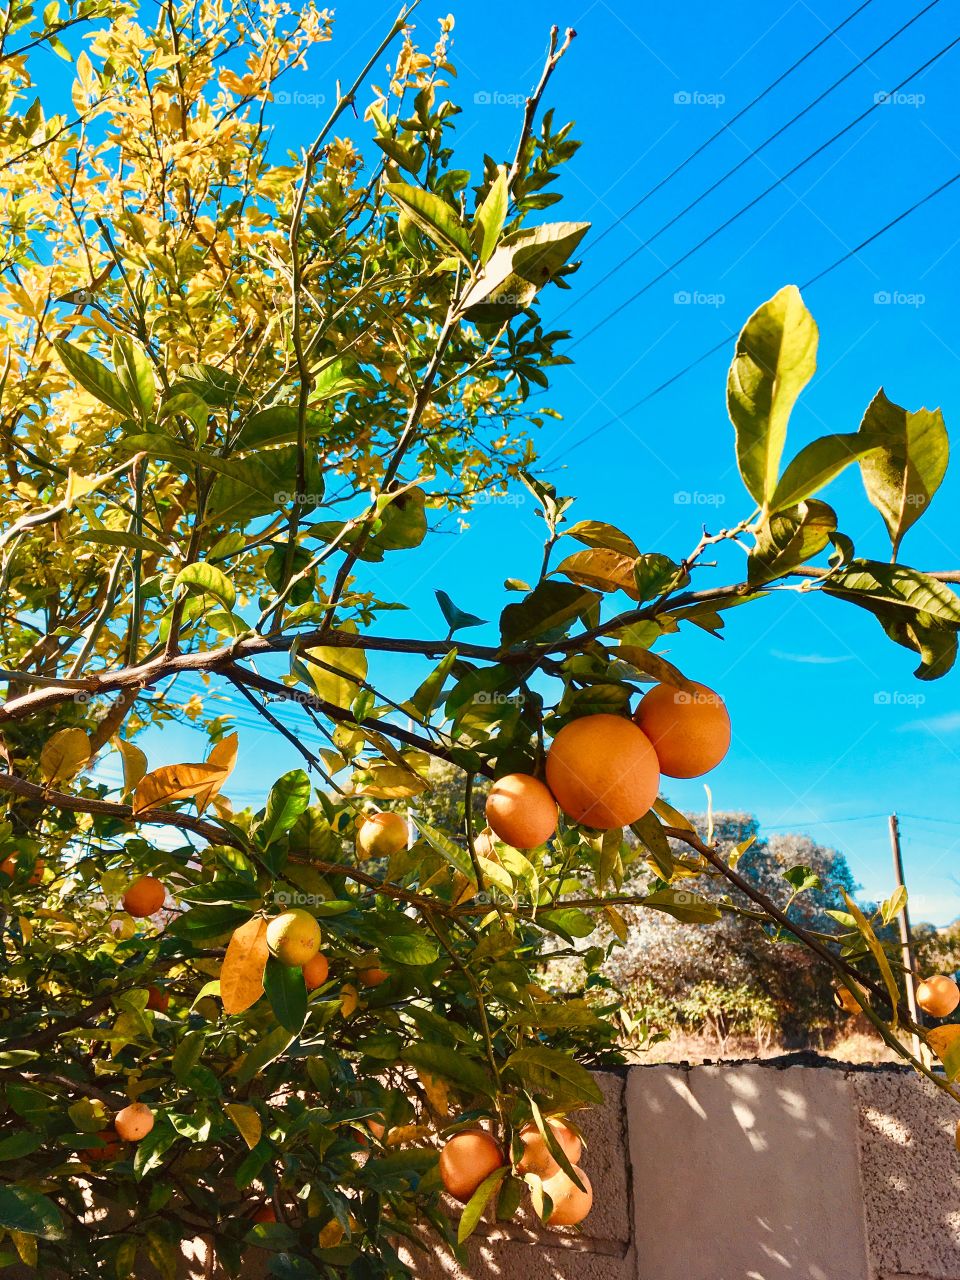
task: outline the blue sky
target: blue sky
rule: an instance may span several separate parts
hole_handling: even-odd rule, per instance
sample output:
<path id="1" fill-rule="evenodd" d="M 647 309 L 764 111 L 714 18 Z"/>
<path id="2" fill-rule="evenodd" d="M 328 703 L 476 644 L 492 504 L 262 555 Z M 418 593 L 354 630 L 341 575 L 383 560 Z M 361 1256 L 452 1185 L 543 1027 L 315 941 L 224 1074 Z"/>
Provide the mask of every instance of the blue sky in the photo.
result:
<path id="1" fill-rule="evenodd" d="M 562 216 L 595 224 L 571 293 L 549 292 L 542 311 L 572 331 L 574 366 L 558 371 L 548 401 L 565 415 L 540 437 L 549 479 L 577 497 L 576 515 L 618 523 L 644 549 L 679 557 L 696 545 L 702 521 L 714 530 L 748 514 L 724 403 L 724 379 L 736 332 L 752 310 L 784 284 L 812 278 L 960 169 L 960 123 L 953 105 L 960 45 L 770 195 L 593 334 L 588 332 L 652 279 L 958 35 L 947 4 L 939 4 L 650 245 L 652 235 L 924 6 L 877 0 L 631 216 L 620 216 L 857 5 L 857 0 L 640 6 L 589 0 L 435 6 L 428 0 L 417 13 L 425 45 L 434 41 L 433 18 L 453 9 L 461 167 L 479 168 L 484 150 L 503 160 L 511 155 L 524 99 L 538 77 L 550 23 L 574 26 L 579 34 L 547 92 L 558 119 L 574 119 L 583 147 L 564 175 Z M 888 642 L 873 619 L 850 607 L 788 593 L 728 614 L 724 642 L 689 630 L 670 639 L 669 655 L 689 674 L 719 689 L 731 707 L 735 743 L 710 780 L 716 808 L 754 811 L 767 828 L 803 831 L 844 851 L 867 896 L 885 896 L 891 885 L 886 813 L 900 810 L 914 917 L 942 923 L 960 914 L 960 816 L 953 801 L 960 762 L 960 673 L 928 685 L 914 680 L 912 655 Z M 824 431 L 853 431 L 878 386 L 908 408 L 943 406 L 949 428 L 959 423 L 956 306 L 959 183 L 804 293 L 821 329 L 819 371 L 793 416 L 787 455 Z M 386 564 L 388 591 L 402 578 L 410 613 L 389 615 L 381 629 L 409 634 L 441 633 L 433 591 L 439 587 L 482 616 L 495 619 L 505 601 L 503 578 L 536 576 L 541 532 L 530 501 L 517 496 L 476 510 L 465 533 L 451 531 Z M 355 1 L 339 6 L 336 41 L 315 50 L 292 90 L 329 96 L 336 76 L 349 83 L 396 12 L 395 7 Z M 930 570 L 957 567 L 956 506 L 960 490 L 960 463 L 955 463 L 926 520 L 906 536 L 901 560 Z M 241 758 L 230 794 L 259 803 L 273 775 L 298 761 L 288 745 L 244 726 Z M 827 492 L 860 553 L 885 559 L 890 544 L 854 470 Z M 330 108 L 303 102 L 274 108 L 278 146 L 308 143 Z M 170 728 L 150 745 L 151 765 L 199 749 L 199 738 Z M 624 410 L 725 337 L 727 346 L 634 412 Z M 666 794 L 679 806 L 703 808 L 703 788 L 693 782 L 670 784 Z M 406 668 L 381 658 L 370 669 L 387 687 L 401 688 Z M 716 575 L 740 576 L 736 556 L 725 555 Z M 491 628 L 469 634 L 479 641 L 495 635 Z"/>

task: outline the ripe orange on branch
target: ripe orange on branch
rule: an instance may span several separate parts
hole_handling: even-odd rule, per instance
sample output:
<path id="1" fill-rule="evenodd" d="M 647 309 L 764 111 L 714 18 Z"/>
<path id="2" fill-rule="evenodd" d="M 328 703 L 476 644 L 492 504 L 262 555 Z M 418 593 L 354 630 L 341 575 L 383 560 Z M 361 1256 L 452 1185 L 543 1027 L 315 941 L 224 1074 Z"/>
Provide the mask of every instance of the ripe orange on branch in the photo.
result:
<path id="1" fill-rule="evenodd" d="M 934 975 L 921 983 L 917 989 L 916 998 L 921 1009 L 930 1016 L 944 1019 L 954 1012 L 960 1003 L 960 988 L 954 980 L 944 975 Z"/>
<path id="2" fill-rule="evenodd" d="M 27 879 L 28 886 L 35 887 L 42 882 L 45 863 L 37 857 Z M 13 880 L 16 876 L 18 865 L 17 855 L 10 855 L 0 863 L 0 870 Z"/>
<path id="3" fill-rule="evenodd" d="M 367 816 L 359 828 L 357 836 L 357 846 L 364 858 L 390 857 L 406 847 L 408 838 L 407 823 L 400 814 L 392 811 L 385 811 Z"/>
<path id="4" fill-rule="evenodd" d="M 308 912 L 300 908 L 294 908 L 275 917 L 268 922 L 265 939 L 270 953 L 283 964 L 290 966 L 304 966 L 318 953 L 321 939 L 320 927 L 316 919 Z"/>
<path id="5" fill-rule="evenodd" d="M 550 1226 L 568 1226 L 577 1225 L 583 1221 L 590 1212 L 593 1202 L 593 1193 L 591 1184 L 583 1170 L 575 1166 L 575 1170 L 580 1181 L 587 1190 L 582 1191 L 562 1169 L 543 1180 L 543 1191 L 552 1200 L 553 1207 L 548 1224 Z"/>
<path id="6" fill-rule="evenodd" d="M 626 717 L 602 713 L 573 720 L 558 732 L 547 754 L 546 767 L 547 782 L 561 809 L 575 822 L 603 830 L 626 826 L 639 819 L 650 809 L 657 797 L 660 775 L 658 760 L 650 741 L 639 727 Z"/>
<path id="7" fill-rule="evenodd" d="M 150 1133 L 154 1126 L 154 1116 L 150 1107 L 143 1103 L 133 1102 L 116 1114 L 114 1125 L 118 1137 L 124 1141 L 137 1142 Z"/>
<path id="8" fill-rule="evenodd" d="M 329 966 L 327 958 L 319 952 L 303 965 L 303 974 L 306 987 L 308 991 L 318 988 L 326 983 L 329 972 Z"/>
<path id="9" fill-rule="evenodd" d="M 517 773 L 504 776 L 493 783 L 486 802 L 485 811 L 488 824 L 504 843 L 522 850 L 534 849 L 543 844 L 555 834 L 558 818 L 557 803 L 546 785 L 531 775 Z"/>
<path id="10" fill-rule="evenodd" d="M 457 1133 L 445 1143 L 440 1156 L 439 1169 L 442 1182 L 448 1193 L 462 1203 L 466 1203 L 485 1179 L 505 1163 L 503 1153 L 499 1145 L 492 1136 L 482 1129 L 473 1129 Z"/>
<path id="11" fill-rule="evenodd" d="M 519 1140 L 523 1147 L 523 1154 L 516 1164 L 516 1169 L 519 1174 L 535 1173 L 544 1179 L 553 1176 L 560 1168 L 537 1126 L 531 1122 L 520 1129 Z M 578 1135 L 559 1118 L 549 1118 L 546 1123 L 570 1163 L 575 1166 L 582 1155 L 582 1142 Z"/>
<path id="12" fill-rule="evenodd" d="M 720 696 L 702 684 L 696 684 L 688 691 L 665 684 L 660 684 L 651 689 L 642 699 L 634 715 L 634 720 L 651 741 L 660 763 L 660 770 L 668 776 L 680 778 L 698 777 L 714 768 L 725 756 L 729 748 L 731 737 L 730 717 Z"/>
<path id="13" fill-rule="evenodd" d="M 362 968 L 358 968 L 357 973 L 357 977 L 361 986 L 368 987 L 376 987 L 388 980 L 389 974 L 376 964 L 370 964 Z"/>
<path id="14" fill-rule="evenodd" d="M 166 895 L 165 886 L 153 876 L 142 876 L 129 885 L 123 895 L 122 904 L 125 911 L 132 916 L 139 918 L 151 917 L 163 906 Z"/>

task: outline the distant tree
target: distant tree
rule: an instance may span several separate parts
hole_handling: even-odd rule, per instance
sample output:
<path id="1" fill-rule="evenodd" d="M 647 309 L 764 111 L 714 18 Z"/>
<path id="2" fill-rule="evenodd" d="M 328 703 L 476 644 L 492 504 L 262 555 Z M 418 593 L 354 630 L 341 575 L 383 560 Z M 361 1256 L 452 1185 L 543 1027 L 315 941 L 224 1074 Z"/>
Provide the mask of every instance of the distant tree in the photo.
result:
<path id="1" fill-rule="evenodd" d="M 624 946 L 613 952 L 604 970 L 627 995 L 633 1015 L 641 1017 L 655 987 L 661 1000 L 648 1008 L 652 1023 L 673 1019 L 675 1025 L 714 1033 L 722 1047 L 729 1035 L 739 1032 L 766 1040 L 775 1021 L 786 1045 L 800 1044 L 837 1025 L 841 1015 L 834 1004 L 832 972 L 812 954 L 775 930 L 761 928 L 744 916 L 728 912 L 709 930 L 666 914 L 632 909 L 624 912 L 630 927 Z M 714 815 L 713 839 L 728 853 L 753 840 L 736 864 L 739 872 L 800 924 L 825 933 L 839 933 L 839 927 L 826 911 L 844 910 L 843 891 L 852 894 L 856 886 L 844 855 L 803 835 L 777 833 L 768 840 L 760 836 L 757 819 L 744 813 Z M 749 907 L 746 897 L 713 882 L 702 896 Z M 708 821 L 700 814 L 691 820 L 703 836 Z M 795 886 L 806 883 L 808 887 L 798 895 Z"/>

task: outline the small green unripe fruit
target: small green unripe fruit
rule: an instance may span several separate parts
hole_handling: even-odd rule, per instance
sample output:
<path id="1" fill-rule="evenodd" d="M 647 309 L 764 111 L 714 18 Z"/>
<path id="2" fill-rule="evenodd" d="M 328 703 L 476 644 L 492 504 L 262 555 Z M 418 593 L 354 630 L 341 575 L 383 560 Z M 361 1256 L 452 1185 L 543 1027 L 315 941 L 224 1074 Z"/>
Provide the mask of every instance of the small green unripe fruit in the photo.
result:
<path id="1" fill-rule="evenodd" d="M 272 919 L 267 925 L 266 938 L 270 953 L 284 965 L 300 967 L 310 961 L 318 952 L 321 939 L 320 927 L 315 918 L 303 909 L 294 908 Z"/>

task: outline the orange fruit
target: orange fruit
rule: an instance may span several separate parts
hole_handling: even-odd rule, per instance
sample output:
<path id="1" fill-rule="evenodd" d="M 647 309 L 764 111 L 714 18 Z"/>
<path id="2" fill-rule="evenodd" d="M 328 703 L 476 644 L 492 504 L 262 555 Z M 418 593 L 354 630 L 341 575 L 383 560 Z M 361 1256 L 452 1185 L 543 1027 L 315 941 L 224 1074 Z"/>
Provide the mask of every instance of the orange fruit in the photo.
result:
<path id="1" fill-rule="evenodd" d="M 960 988 L 954 980 L 944 975 L 935 975 L 922 982 L 917 989 L 916 995 L 917 1003 L 924 1012 L 935 1018 L 945 1018 L 954 1012 L 960 1002 Z"/>
<path id="2" fill-rule="evenodd" d="M 834 999 L 837 1007 L 849 1014 L 859 1014 L 862 1010 L 851 990 L 847 986 L 840 984 L 835 988 L 834 995 Z"/>
<path id="3" fill-rule="evenodd" d="M 167 892 L 159 880 L 150 876 L 143 876 L 134 881 L 123 894 L 122 903 L 124 910 L 133 917 L 142 918 L 152 916 L 163 906 Z"/>
<path id="4" fill-rule="evenodd" d="M 466 1203 L 484 1180 L 505 1162 L 500 1146 L 490 1134 L 479 1128 L 457 1133 L 445 1143 L 440 1156 L 439 1169 L 442 1182 L 448 1193 L 462 1203 Z"/>
<path id="5" fill-rule="evenodd" d="M 548 1226 L 567 1226 L 576 1225 L 584 1220 L 592 1208 L 593 1194 L 590 1182 L 583 1170 L 575 1166 L 576 1172 L 587 1191 L 581 1191 L 565 1172 L 561 1170 L 543 1181 L 543 1190 L 551 1199 L 553 1206 Z"/>
<path id="6" fill-rule="evenodd" d="M 487 799 L 485 811 L 487 821 L 495 833 L 504 843 L 521 850 L 533 849 L 543 844 L 553 836 L 556 830 L 558 818 L 557 804 L 547 787 L 532 775 L 515 773 L 505 776 L 494 782 Z"/>
<path id="7" fill-rule="evenodd" d="M 357 976 L 361 986 L 368 987 L 376 987 L 380 985 L 388 979 L 389 974 L 377 965 L 370 965 L 357 970 Z"/>
<path id="8" fill-rule="evenodd" d="M 382 1120 L 378 1120 L 370 1117 L 367 1121 L 367 1126 L 372 1134 L 380 1141 L 383 1141 L 386 1133 L 386 1125 Z"/>
<path id="9" fill-rule="evenodd" d="M 170 996 L 159 988 L 151 984 L 148 988 L 148 999 L 146 1007 L 151 1010 L 165 1013 L 169 1006 L 170 1000 Z"/>
<path id="10" fill-rule="evenodd" d="M 114 1124 L 118 1137 L 124 1141 L 138 1142 L 148 1134 L 154 1126 L 154 1116 L 150 1107 L 143 1103 L 133 1102 L 116 1114 Z"/>
<path id="11" fill-rule="evenodd" d="M 294 908 L 271 919 L 267 925 L 266 938 L 269 952 L 282 963 L 289 966 L 304 966 L 319 952 L 321 933 L 317 920 L 308 912 L 300 908 Z"/>
<path id="12" fill-rule="evenodd" d="M 327 980 L 329 972 L 329 966 L 327 958 L 319 952 L 303 965 L 303 974 L 307 990 L 311 991 L 323 985 Z"/>
<path id="13" fill-rule="evenodd" d="M 42 882 L 45 864 L 42 859 L 37 858 L 27 880 L 28 886 L 35 887 Z M 9 856 L 0 863 L 0 870 L 12 879 L 16 876 L 18 859 L 16 854 Z"/>
<path id="14" fill-rule="evenodd" d="M 117 1132 L 111 1128 L 100 1132 L 97 1136 L 102 1140 L 102 1146 L 87 1148 L 80 1153 L 82 1157 L 88 1161 L 106 1161 L 116 1159 L 120 1152 L 120 1146 Z"/>
<path id="15" fill-rule="evenodd" d="M 657 797 L 660 773 L 657 758 L 648 738 L 631 720 L 621 716 L 603 713 L 572 720 L 558 732 L 547 754 L 546 767 L 547 782 L 560 807 L 573 821 L 598 829 L 610 829 L 627 825 L 639 819 L 650 809 Z"/>
<path id="16" fill-rule="evenodd" d="M 265 1223 L 277 1223 L 277 1217 L 275 1209 L 273 1205 L 269 1203 L 263 1203 L 251 1216 L 251 1221 L 256 1224 Z"/>
<path id="17" fill-rule="evenodd" d="M 688 778 L 701 776 L 719 764 L 729 749 L 731 738 L 730 718 L 725 705 L 719 695 L 702 684 L 695 684 L 689 692 L 663 683 L 654 687 L 642 698 L 633 718 L 650 740 L 659 759 L 661 771 L 669 777 Z"/>
<path id="18" fill-rule="evenodd" d="M 359 828 L 357 836 L 357 847 L 363 857 L 368 858 L 390 857 L 406 847 L 408 839 L 407 823 L 399 813 L 390 810 L 367 816 Z"/>
<path id="19" fill-rule="evenodd" d="M 523 1154 L 516 1164 L 518 1174 L 534 1173 L 545 1179 L 554 1175 L 560 1168 L 535 1124 L 530 1122 L 520 1130 L 519 1138 L 523 1148 Z M 570 1163 L 575 1166 L 582 1153 L 582 1143 L 578 1135 L 559 1118 L 550 1118 L 546 1122 Z"/>

